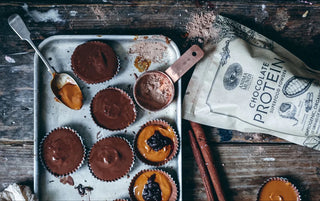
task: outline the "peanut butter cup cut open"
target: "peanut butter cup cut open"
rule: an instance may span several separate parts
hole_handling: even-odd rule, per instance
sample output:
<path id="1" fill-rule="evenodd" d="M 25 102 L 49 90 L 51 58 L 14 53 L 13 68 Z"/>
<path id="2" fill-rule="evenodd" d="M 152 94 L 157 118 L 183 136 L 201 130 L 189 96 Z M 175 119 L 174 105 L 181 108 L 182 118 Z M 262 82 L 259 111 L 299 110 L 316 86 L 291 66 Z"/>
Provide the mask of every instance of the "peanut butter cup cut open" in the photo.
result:
<path id="1" fill-rule="evenodd" d="M 177 198 L 177 187 L 175 183 L 169 174 L 163 171 L 159 170 L 142 170 L 133 178 L 130 184 L 129 190 L 129 194 L 132 200 L 137 201 L 150 201 L 148 200 L 157 201 L 175 201 Z"/>
<path id="2" fill-rule="evenodd" d="M 89 155 L 89 167 L 93 175 L 97 178 L 104 181 L 114 181 L 122 177 L 129 172 L 131 167 L 133 163 L 134 156 L 133 151 L 129 143 L 124 139 L 120 137 L 107 137 L 95 143 L 92 148 Z"/>
<path id="3" fill-rule="evenodd" d="M 297 189 L 293 184 L 286 179 L 281 177 L 274 177 L 269 179 L 265 182 L 265 183 L 261 188 L 258 195 L 258 201 L 299 201 L 301 200 L 299 191 Z"/>
<path id="4" fill-rule="evenodd" d="M 123 90 L 116 88 L 109 87 L 105 89 L 98 92 L 92 100 L 91 105 L 91 114 L 96 124 L 101 127 L 112 131 L 121 130 L 127 127 L 135 121 L 136 116 L 136 112 L 134 103 L 130 97 Z"/>
<path id="5" fill-rule="evenodd" d="M 112 48 L 107 44 L 102 42 L 96 41 L 91 41 L 82 44 L 76 47 L 71 58 L 72 69 L 77 76 L 82 80 L 90 84 L 99 83 L 109 80 L 117 74 L 119 66 L 119 61 L 116 54 Z"/>
<path id="6" fill-rule="evenodd" d="M 136 154 L 140 160 L 149 165 L 159 166 L 164 164 L 170 160 L 176 155 L 178 148 L 178 140 L 176 135 L 174 131 L 171 126 L 167 123 L 161 120 L 152 120 L 143 125 L 139 131 L 136 136 L 134 145 Z"/>
<path id="7" fill-rule="evenodd" d="M 65 176 L 77 170 L 82 164 L 84 160 L 85 154 L 85 149 L 83 145 L 82 141 L 79 135 L 73 130 L 69 128 L 57 128 L 52 131 L 46 136 L 44 138 L 40 145 L 40 151 L 43 163 L 50 173 L 56 176 Z"/>

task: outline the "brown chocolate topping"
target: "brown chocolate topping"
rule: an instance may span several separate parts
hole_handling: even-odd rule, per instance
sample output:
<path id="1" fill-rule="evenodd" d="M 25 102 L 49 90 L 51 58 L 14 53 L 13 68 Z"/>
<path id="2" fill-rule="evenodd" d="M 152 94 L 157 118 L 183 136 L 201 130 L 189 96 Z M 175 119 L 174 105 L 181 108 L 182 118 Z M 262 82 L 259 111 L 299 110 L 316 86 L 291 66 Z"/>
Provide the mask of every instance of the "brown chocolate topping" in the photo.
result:
<path id="1" fill-rule="evenodd" d="M 133 152 L 130 146 L 124 139 L 117 137 L 108 137 L 110 138 L 105 138 L 97 142 L 92 148 L 89 157 L 89 165 L 92 172 L 96 177 L 102 180 L 107 181 L 112 181 L 117 179 L 125 175 L 130 169 L 133 162 Z"/>
<path id="2" fill-rule="evenodd" d="M 45 139 L 42 144 L 42 155 L 44 162 L 47 167 L 53 174 L 61 176 L 70 173 L 74 171 L 78 168 L 82 161 L 84 157 L 84 153 L 85 151 L 81 141 L 77 134 L 71 130 L 66 128 L 60 128 L 51 132 Z"/>
<path id="3" fill-rule="evenodd" d="M 117 73 L 118 67 L 118 60 L 116 55 L 112 48 L 108 45 L 104 43 L 95 41 L 91 41 L 78 46 L 75 50 L 73 54 L 71 59 L 73 71 L 79 78 L 88 83 L 96 83 L 103 82 L 109 80 Z"/>
<path id="4" fill-rule="evenodd" d="M 134 103 L 131 98 L 120 89 L 112 88 L 107 88 L 97 93 L 93 99 L 91 105 L 91 110 L 94 121 L 100 126 L 110 130 L 120 130 L 125 128 L 131 124 L 135 119 L 136 116 Z"/>
<path id="5" fill-rule="evenodd" d="M 149 71 L 149 72 L 142 74 L 135 84 L 134 93 L 137 103 L 141 106 L 151 111 L 155 111 L 159 110 L 163 108 L 169 104 L 174 95 L 174 86 L 171 81 L 167 76 L 160 72 L 156 71 Z"/>

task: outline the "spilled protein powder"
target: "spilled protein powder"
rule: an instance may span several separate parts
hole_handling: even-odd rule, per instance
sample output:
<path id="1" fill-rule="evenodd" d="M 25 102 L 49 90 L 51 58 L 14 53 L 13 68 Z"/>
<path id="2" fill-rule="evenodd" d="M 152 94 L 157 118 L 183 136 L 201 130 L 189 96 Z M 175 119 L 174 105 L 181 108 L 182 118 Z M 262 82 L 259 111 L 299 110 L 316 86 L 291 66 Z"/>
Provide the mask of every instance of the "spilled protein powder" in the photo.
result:
<path id="1" fill-rule="evenodd" d="M 51 9 L 46 12 L 42 12 L 35 10 L 29 11 L 29 9 L 27 4 L 24 4 L 22 7 L 32 19 L 36 22 L 66 22 L 62 18 L 57 9 Z"/>
<path id="2" fill-rule="evenodd" d="M 187 23 L 186 27 L 187 33 L 187 38 L 188 40 L 192 40 L 197 39 L 199 43 L 203 43 L 205 44 L 209 41 L 218 38 L 218 36 L 219 30 L 216 30 L 213 26 L 214 23 L 216 18 L 215 14 L 213 12 L 209 12 L 205 13 L 202 12 L 198 14 L 194 14 L 191 16 L 191 20 Z"/>
<path id="3" fill-rule="evenodd" d="M 164 58 L 167 47 L 163 44 L 158 42 L 138 42 L 133 45 L 133 46 L 129 48 L 129 54 L 136 54 L 142 58 L 143 58 L 152 62 L 161 62 L 163 59 Z"/>

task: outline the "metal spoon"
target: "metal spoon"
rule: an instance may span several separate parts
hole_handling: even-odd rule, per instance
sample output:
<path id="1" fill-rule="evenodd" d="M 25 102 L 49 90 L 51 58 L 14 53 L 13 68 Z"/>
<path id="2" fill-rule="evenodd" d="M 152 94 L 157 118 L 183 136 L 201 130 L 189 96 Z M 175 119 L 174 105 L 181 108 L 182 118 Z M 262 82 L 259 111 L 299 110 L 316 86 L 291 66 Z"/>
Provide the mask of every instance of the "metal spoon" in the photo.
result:
<path id="1" fill-rule="evenodd" d="M 69 75 L 65 73 L 57 73 L 55 70 L 48 62 L 31 40 L 29 31 L 22 19 L 18 14 L 13 14 L 8 18 L 8 22 L 10 26 L 21 39 L 27 41 L 32 47 L 41 59 L 53 77 L 51 81 L 51 88 L 54 94 L 57 99 L 68 107 L 72 109 L 76 109 L 77 110 L 81 108 L 82 106 L 82 94 L 80 88 L 74 79 Z M 79 91 L 69 91 L 70 93 L 64 95 L 60 94 L 59 93 L 62 88 L 67 85 L 71 85 L 75 87 L 76 88 L 71 88 Z M 77 92 L 77 95 L 74 97 L 69 97 L 76 94 L 74 93 Z"/>

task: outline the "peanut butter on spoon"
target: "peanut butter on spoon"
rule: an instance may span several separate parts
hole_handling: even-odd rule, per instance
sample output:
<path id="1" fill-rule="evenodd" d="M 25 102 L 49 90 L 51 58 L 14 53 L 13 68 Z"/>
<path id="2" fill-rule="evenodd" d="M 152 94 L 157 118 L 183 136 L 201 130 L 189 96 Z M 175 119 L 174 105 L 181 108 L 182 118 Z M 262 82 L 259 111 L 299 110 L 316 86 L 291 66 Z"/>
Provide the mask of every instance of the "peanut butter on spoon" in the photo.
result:
<path id="1" fill-rule="evenodd" d="M 68 107 L 72 109 L 77 110 L 81 109 L 81 108 L 83 104 L 83 96 L 80 88 L 77 84 L 74 79 L 73 79 L 68 75 L 64 73 L 53 73 L 53 78 L 51 82 L 51 87 L 53 92 L 59 101 L 61 102 Z"/>
<path id="2" fill-rule="evenodd" d="M 35 51 L 47 68 L 48 72 L 54 77 L 51 81 L 51 88 L 53 92 L 57 99 L 68 107 L 72 109 L 79 110 L 82 106 L 82 93 L 79 87 L 74 79 L 69 75 L 65 73 L 57 73 L 54 68 L 50 65 L 46 59 L 35 45 L 31 39 L 29 31 L 22 19 L 18 14 L 12 14 L 8 19 L 8 23 L 10 26 L 21 39 L 27 41 Z"/>
<path id="3" fill-rule="evenodd" d="M 70 83 L 66 83 L 58 92 L 59 96 L 60 96 L 60 100 L 67 106 L 72 109 L 78 110 L 81 109 L 83 102 L 82 103 L 83 97 L 81 91 L 79 87 L 79 86 Z"/>

